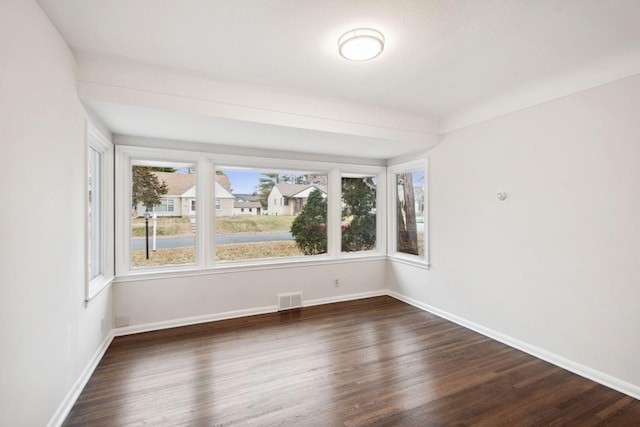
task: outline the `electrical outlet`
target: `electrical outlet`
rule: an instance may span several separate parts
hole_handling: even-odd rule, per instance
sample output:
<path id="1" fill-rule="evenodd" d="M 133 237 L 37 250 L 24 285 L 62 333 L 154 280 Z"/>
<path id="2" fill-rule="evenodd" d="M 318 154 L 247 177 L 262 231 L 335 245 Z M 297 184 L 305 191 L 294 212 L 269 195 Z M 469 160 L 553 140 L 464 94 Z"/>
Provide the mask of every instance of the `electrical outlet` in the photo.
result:
<path id="1" fill-rule="evenodd" d="M 334 278 L 336 279 L 333 279 L 333 286 L 336 287 L 340 287 L 339 279 L 338 278 Z"/>
<path id="2" fill-rule="evenodd" d="M 104 317 L 102 317 L 101 320 L 101 332 L 104 333 L 106 328 L 106 322 Z"/>

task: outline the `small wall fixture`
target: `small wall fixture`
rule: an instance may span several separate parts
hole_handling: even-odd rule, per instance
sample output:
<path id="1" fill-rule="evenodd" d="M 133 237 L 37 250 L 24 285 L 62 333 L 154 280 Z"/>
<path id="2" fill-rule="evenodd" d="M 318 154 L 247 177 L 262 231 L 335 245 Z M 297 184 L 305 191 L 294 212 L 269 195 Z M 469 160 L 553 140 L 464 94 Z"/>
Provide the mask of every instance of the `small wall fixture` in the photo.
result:
<path id="1" fill-rule="evenodd" d="M 370 60 L 380 55 L 384 48 L 385 40 L 383 34 L 374 29 L 366 28 L 360 28 L 348 31 L 341 36 L 338 41 L 339 51 L 340 55 L 346 59 L 353 61 L 365 61 Z"/>
<path id="2" fill-rule="evenodd" d="M 497 198 L 499 201 L 503 201 L 507 199 L 507 193 L 505 191 L 501 191 L 496 194 Z"/>

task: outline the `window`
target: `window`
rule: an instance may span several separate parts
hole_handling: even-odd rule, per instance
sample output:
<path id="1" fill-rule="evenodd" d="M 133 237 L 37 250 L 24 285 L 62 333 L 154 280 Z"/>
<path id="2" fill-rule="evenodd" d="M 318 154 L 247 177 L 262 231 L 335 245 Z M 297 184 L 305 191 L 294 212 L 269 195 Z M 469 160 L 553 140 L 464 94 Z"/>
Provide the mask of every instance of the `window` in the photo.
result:
<path id="1" fill-rule="evenodd" d="M 427 261 L 426 240 L 427 236 L 426 205 L 426 165 L 418 163 L 393 168 L 392 178 L 393 192 L 394 219 L 393 230 L 395 242 L 395 254 L 414 256 L 416 261 Z"/>
<path id="2" fill-rule="evenodd" d="M 297 170 L 291 171 L 219 166 L 216 171 L 216 199 L 220 199 L 223 207 L 216 215 L 215 246 L 215 261 L 220 262 L 316 255 L 327 253 L 327 172 Z M 257 202 L 267 209 L 268 215 L 233 215 L 233 206 L 235 197 L 231 192 L 231 188 L 247 202 Z M 241 208 L 239 212 L 245 212 L 245 208 Z"/>
<path id="3" fill-rule="evenodd" d="M 119 145 L 117 149 L 116 184 L 118 189 L 116 235 L 118 242 L 117 258 L 118 276 L 122 278 L 148 275 L 179 274 L 183 271 L 236 267 L 243 265 L 339 259 L 382 255 L 386 253 L 385 205 L 381 199 L 388 181 L 379 179 L 386 172 L 383 166 L 347 165 L 313 161 L 266 158 Z"/>
<path id="4" fill-rule="evenodd" d="M 89 123 L 88 130 L 88 154 L 87 185 L 87 283 L 85 293 L 85 300 L 89 301 L 113 281 L 113 234 L 112 230 L 113 212 L 108 207 L 113 205 L 113 188 L 112 184 L 113 170 L 113 144 L 102 136 L 98 130 Z"/>
<path id="5" fill-rule="evenodd" d="M 88 180 L 89 196 L 88 215 L 89 219 L 88 236 L 88 260 L 89 278 L 93 279 L 102 274 L 103 270 L 102 242 L 103 236 L 102 231 L 103 227 L 102 212 L 102 154 L 90 146 L 89 151 L 89 172 Z"/>
<path id="6" fill-rule="evenodd" d="M 156 162 L 144 160 L 133 161 L 131 168 L 131 205 L 130 232 L 131 236 L 130 247 L 130 266 L 135 268 L 196 264 L 195 218 L 196 182 L 197 175 L 195 165 L 175 162 Z"/>
<path id="7" fill-rule="evenodd" d="M 158 213 L 164 212 L 173 213 L 175 208 L 175 200 L 170 198 L 162 198 L 159 204 L 153 206 L 153 207 L 152 211 Z"/>
<path id="8" fill-rule="evenodd" d="M 343 174 L 341 178 L 342 195 L 341 204 L 341 252 L 349 252 L 370 251 L 376 249 L 377 231 L 376 223 L 377 179 L 376 175 L 350 174 Z"/>

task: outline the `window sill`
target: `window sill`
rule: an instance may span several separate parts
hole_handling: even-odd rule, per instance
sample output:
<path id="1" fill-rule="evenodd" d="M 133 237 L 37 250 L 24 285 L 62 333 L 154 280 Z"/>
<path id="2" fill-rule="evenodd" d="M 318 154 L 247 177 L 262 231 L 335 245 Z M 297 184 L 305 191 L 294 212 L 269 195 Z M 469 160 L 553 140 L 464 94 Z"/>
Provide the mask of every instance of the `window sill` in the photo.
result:
<path id="1" fill-rule="evenodd" d="M 85 299 L 85 303 L 88 303 L 95 299 L 95 298 L 112 284 L 115 280 L 115 276 L 108 276 L 100 275 L 89 282 Z"/>
<path id="2" fill-rule="evenodd" d="M 191 266 L 166 268 L 131 272 L 116 277 L 115 281 L 119 283 L 171 278 L 208 275 L 234 272 L 255 271 L 285 268 L 318 266 L 319 265 L 332 265 L 346 263 L 381 260 L 387 259 L 387 256 L 377 253 L 368 253 L 364 254 L 357 254 L 347 257 L 343 256 L 332 258 L 321 255 L 312 260 L 306 259 L 296 259 L 292 258 L 272 259 L 257 261 L 220 262 L 212 267 L 201 267 Z"/>
<path id="3" fill-rule="evenodd" d="M 398 263 L 412 266 L 428 270 L 430 269 L 430 264 L 423 259 L 419 260 L 414 259 L 406 257 L 399 255 L 389 255 L 388 258 L 390 261 Z"/>

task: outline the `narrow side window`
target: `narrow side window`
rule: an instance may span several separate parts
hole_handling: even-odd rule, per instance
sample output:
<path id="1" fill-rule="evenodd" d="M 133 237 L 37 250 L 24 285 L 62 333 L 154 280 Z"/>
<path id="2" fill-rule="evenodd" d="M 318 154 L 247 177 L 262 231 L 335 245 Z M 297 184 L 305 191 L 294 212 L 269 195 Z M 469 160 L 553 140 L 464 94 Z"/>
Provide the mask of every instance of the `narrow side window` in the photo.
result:
<path id="1" fill-rule="evenodd" d="M 113 144 L 89 123 L 88 135 L 87 166 L 87 188 L 86 223 L 87 249 L 85 300 L 90 301 L 102 290 L 110 285 L 114 277 L 114 263 L 113 212 L 111 208 L 114 202 L 113 181 Z"/>
<path id="2" fill-rule="evenodd" d="M 426 259 L 426 209 L 425 197 L 426 193 L 425 184 L 425 168 L 421 167 L 398 171 L 394 174 L 395 196 L 395 235 L 396 239 L 395 246 L 397 253 L 412 255 Z"/>
<path id="3" fill-rule="evenodd" d="M 89 280 L 94 279 L 103 273 L 103 217 L 102 212 L 103 208 L 102 171 L 102 154 L 92 147 L 89 148 L 88 182 L 88 216 L 89 220 L 88 235 L 88 260 Z"/>

